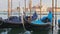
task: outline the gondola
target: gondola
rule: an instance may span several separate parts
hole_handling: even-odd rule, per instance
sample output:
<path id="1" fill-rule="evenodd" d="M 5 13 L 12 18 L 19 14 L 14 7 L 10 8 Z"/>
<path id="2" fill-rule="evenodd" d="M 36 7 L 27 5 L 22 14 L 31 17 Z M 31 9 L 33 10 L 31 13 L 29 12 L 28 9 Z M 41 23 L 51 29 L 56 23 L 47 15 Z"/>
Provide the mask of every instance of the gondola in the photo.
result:
<path id="1" fill-rule="evenodd" d="M 11 28 L 18 27 L 22 27 L 21 17 L 13 16 L 8 17 L 10 18 L 0 20 L 1 23 L 0 27 L 3 28 Z"/>
<path id="2" fill-rule="evenodd" d="M 11 16 L 6 19 L 4 19 L 0 18 L 0 27 L 3 28 L 9 28 L 20 27 L 18 28 L 23 27 L 23 22 L 22 24 L 21 16 L 17 17 L 19 16 Z M 36 17 L 37 19 L 37 16 L 35 12 L 32 17 L 34 19 L 32 19 L 33 21 Z M 30 16 L 25 16 L 25 18 L 28 18 Z M 24 24 L 26 24 L 25 21 Z"/>
<path id="3" fill-rule="evenodd" d="M 30 23 L 27 19 L 27 24 L 25 26 L 26 29 L 29 30 L 37 31 L 44 30 L 49 30 L 51 28 L 52 20 L 52 12 L 50 10 L 48 16 L 44 17 L 40 19 L 38 19 L 38 18 L 32 21 L 31 19 Z M 30 17 L 29 16 L 29 18 L 30 18 Z M 26 19 L 25 18 L 25 20 L 26 20 Z"/>

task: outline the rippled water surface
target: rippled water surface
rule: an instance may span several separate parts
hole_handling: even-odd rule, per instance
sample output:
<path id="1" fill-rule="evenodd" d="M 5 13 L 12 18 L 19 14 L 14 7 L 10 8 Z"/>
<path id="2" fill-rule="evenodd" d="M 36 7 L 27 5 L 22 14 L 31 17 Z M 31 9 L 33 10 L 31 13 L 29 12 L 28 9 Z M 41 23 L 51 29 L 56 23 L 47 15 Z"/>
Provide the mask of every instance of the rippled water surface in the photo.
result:
<path id="1" fill-rule="evenodd" d="M 25 32 L 23 28 L 3 28 L 1 29 L 0 30 L 0 34 L 51 34 L 51 31 L 46 31 L 48 30 L 42 31 L 37 31 L 39 32 L 35 31 L 28 31 L 26 30 Z"/>

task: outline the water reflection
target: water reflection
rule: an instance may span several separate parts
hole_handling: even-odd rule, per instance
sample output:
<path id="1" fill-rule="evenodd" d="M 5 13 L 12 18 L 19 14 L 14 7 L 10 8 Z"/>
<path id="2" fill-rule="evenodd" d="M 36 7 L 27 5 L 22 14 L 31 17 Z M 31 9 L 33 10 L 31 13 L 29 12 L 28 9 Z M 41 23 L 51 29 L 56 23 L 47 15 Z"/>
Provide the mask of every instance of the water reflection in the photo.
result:
<path id="1" fill-rule="evenodd" d="M 51 28 L 48 33 L 51 34 L 53 34 L 51 33 L 53 32 Z"/>
<path id="2" fill-rule="evenodd" d="M 12 29 L 10 28 L 2 28 L 4 29 L 0 29 L 0 34 L 8 34 L 8 32 Z"/>
<path id="3" fill-rule="evenodd" d="M 49 30 L 39 31 L 24 31 L 24 29 L 22 28 L 3 28 L 1 29 L 0 30 L 0 34 L 51 34 L 51 30 L 47 31 Z"/>
<path id="4" fill-rule="evenodd" d="M 28 31 L 26 30 L 25 32 L 23 28 L 0 28 L 0 34 L 52 34 L 52 29 L 48 30 L 44 30 L 42 31 L 43 30 L 37 31 Z M 60 30 L 59 29 L 58 34 L 60 34 Z M 56 34 L 56 33 L 55 32 L 55 34 Z"/>
<path id="5" fill-rule="evenodd" d="M 24 34 L 31 34 L 31 32 L 29 31 L 25 31 Z"/>

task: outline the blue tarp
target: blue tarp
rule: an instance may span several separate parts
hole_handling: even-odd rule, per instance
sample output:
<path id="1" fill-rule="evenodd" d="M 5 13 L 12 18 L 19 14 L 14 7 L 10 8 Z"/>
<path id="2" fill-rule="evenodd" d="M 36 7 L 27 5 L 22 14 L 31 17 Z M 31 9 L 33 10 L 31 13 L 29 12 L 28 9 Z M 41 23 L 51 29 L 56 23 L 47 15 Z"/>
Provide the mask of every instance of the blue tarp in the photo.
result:
<path id="1" fill-rule="evenodd" d="M 49 10 L 49 13 L 47 17 L 49 18 L 47 19 L 50 19 L 51 24 L 52 22 L 53 15 L 51 10 L 50 12 Z"/>
<path id="2" fill-rule="evenodd" d="M 43 17 L 42 20 L 40 19 L 38 19 L 30 22 L 33 24 L 47 24 L 41 21 L 43 20 L 46 18 L 50 19 L 51 24 L 52 22 L 52 12 L 49 12 L 48 16 L 47 17 Z"/>
<path id="3" fill-rule="evenodd" d="M 48 16 L 45 16 L 41 18 L 41 20 L 45 20 L 47 17 L 52 24 L 52 20 L 53 16 L 51 11 L 50 10 Z"/>
<path id="4" fill-rule="evenodd" d="M 11 16 L 7 19 L 5 19 L 5 22 L 10 22 L 8 21 L 15 22 L 21 22 L 21 17 L 13 16 Z"/>
<path id="5" fill-rule="evenodd" d="M 58 21 L 59 25 L 60 23 L 60 18 Z"/>
<path id="6" fill-rule="evenodd" d="M 33 24 L 45 24 L 39 19 L 37 19 L 31 22 Z"/>
<path id="7" fill-rule="evenodd" d="M 35 12 L 32 17 L 32 20 L 35 20 L 38 16 L 36 12 Z"/>

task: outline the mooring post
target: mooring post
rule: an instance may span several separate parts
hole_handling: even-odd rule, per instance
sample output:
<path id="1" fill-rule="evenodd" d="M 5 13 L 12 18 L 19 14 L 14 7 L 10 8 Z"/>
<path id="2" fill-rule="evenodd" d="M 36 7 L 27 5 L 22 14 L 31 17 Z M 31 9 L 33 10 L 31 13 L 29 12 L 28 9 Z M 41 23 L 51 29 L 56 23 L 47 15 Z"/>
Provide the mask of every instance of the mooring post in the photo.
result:
<path id="1" fill-rule="evenodd" d="M 11 16 L 12 14 L 12 4 L 13 0 L 11 0 Z"/>
<path id="2" fill-rule="evenodd" d="M 10 6 L 11 2 L 10 4 L 11 0 L 8 0 L 8 17 L 10 17 L 11 8 L 11 4 Z"/>
<path id="3" fill-rule="evenodd" d="M 55 34 L 55 16 L 54 5 L 54 0 L 52 0 L 52 7 L 53 17 L 52 21 L 53 19 L 52 24 L 52 34 Z"/>
<path id="4" fill-rule="evenodd" d="M 55 7 L 54 7 L 55 11 L 54 11 L 54 22 L 53 23 L 55 23 L 53 24 L 55 26 L 53 27 L 53 34 L 58 34 L 58 22 L 57 22 L 57 0 L 55 0 Z M 53 0 L 52 0 L 52 3 L 53 3 Z M 55 24 L 55 25 L 54 24 Z"/>
<path id="5" fill-rule="evenodd" d="M 40 20 L 41 18 L 41 14 L 42 10 L 41 12 L 42 6 L 42 0 L 40 0 Z"/>
<path id="6" fill-rule="evenodd" d="M 55 0 L 55 22 L 56 26 L 55 24 L 56 28 L 55 26 L 56 34 L 58 34 L 58 26 L 57 15 L 57 0 Z"/>
<path id="7" fill-rule="evenodd" d="M 32 17 L 31 17 L 32 5 L 32 0 L 29 1 L 29 2 L 30 14 L 30 22 L 31 20 Z"/>
<path id="8" fill-rule="evenodd" d="M 55 15 L 56 19 L 56 28 L 58 31 L 58 26 L 57 15 L 57 0 L 55 0 L 55 11 L 56 17 Z"/>

